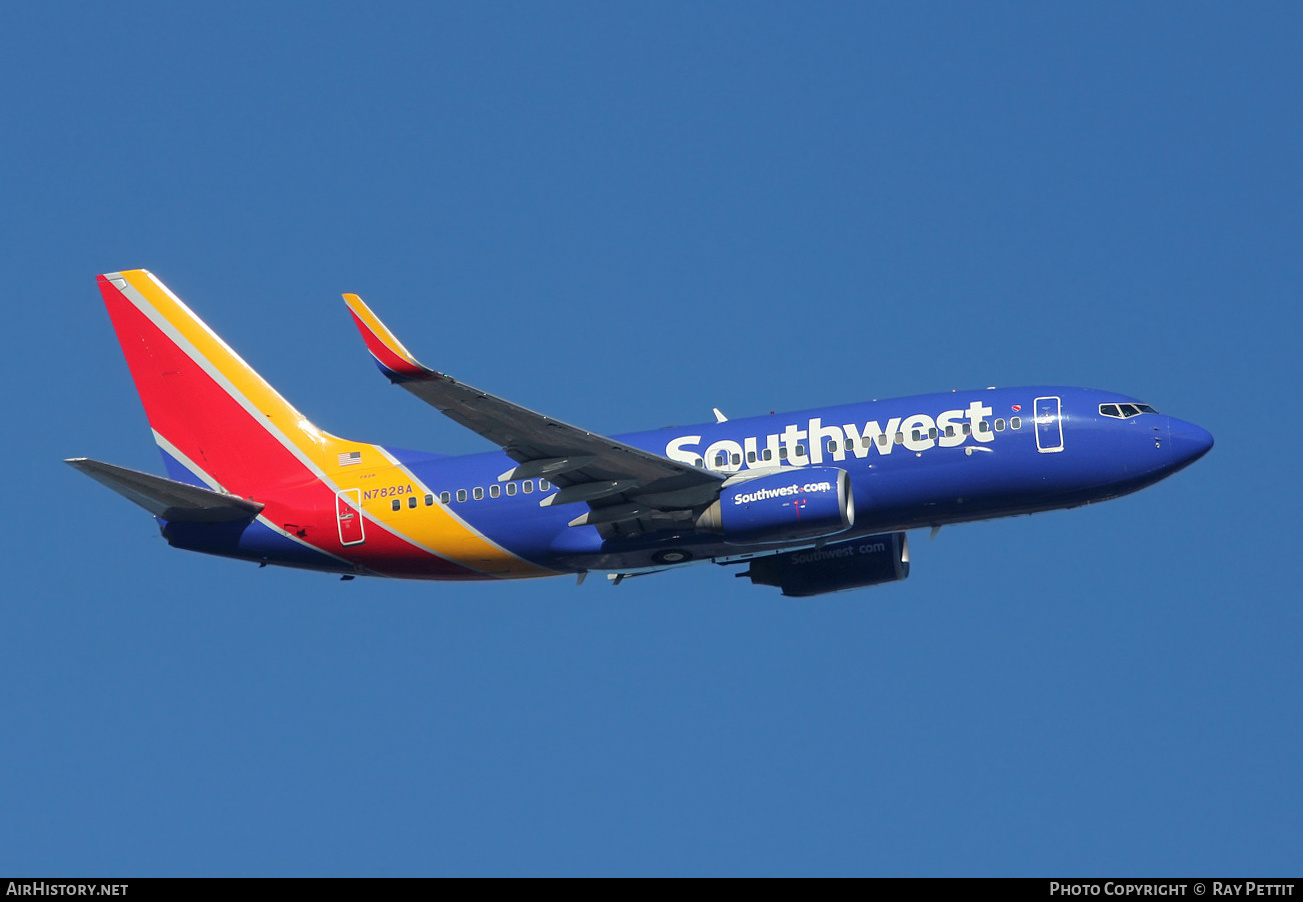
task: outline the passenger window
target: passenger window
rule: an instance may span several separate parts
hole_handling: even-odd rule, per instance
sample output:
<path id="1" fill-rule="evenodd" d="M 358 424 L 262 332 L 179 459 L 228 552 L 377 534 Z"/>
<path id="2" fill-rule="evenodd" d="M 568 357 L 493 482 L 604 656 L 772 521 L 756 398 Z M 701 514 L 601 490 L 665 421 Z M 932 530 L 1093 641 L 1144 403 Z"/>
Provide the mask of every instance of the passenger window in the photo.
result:
<path id="1" fill-rule="evenodd" d="M 938 431 L 935 427 L 928 429 L 928 434 L 929 438 L 935 440 L 938 436 Z"/>
<path id="2" fill-rule="evenodd" d="M 1010 428 L 1013 430 L 1019 430 L 1021 427 L 1021 421 L 1020 417 L 1012 417 L 1010 421 Z"/>
<path id="3" fill-rule="evenodd" d="M 800 457 L 806 456 L 806 449 L 804 445 L 798 444 L 795 450 L 795 456 Z"/>
<path id="4" fill-rule="evenodd" d="M 432 506 L 434 503 L 434 498 L 433 494 L 425 494 L 425 506 Z"/>
<path id="5" fill-rule="evenodd" d="M 837 445 L 835 441 L 829 440 L 826 445 L 826 449 L 828 453 L 835 453 L 837 450 Z"/>
<path id="6" fill-rule="evenodd" d="M 894 441 L 896 445 L 903 444 L 904 440 L 904 433 L 900 432 L 895 433 Z"/>
<path id="7" fill-rule="evenodd" d="M 484 492 L 482 487 L 475 487 L 473 490 L 473 496 L 474 500 L 482 500 L 484 496 Z"/>
<path id="8" fill-rule="evenodd" d="M 509 496 L 514 496 L 517 492 L 517 487 L 515 483 L 509 482 L 506 486 L 506 494 Z"/>
<path id="9" fill-rule="evenodd" d="M 889 436 L 884 433 L 878 435 L 878 443 L 880 447 L 885 447 L 889 442 Z"/>
<path id="10" fill-rule="evenodd" d="M 465 502 L 467 499 L 467 493 L 465 489 L 459 489 L 456 494 L 457 502 Z"/>
<path id="11" fill-rule="evenodd" d="M 533 492 L 534 488 L 532 480 L 527 480 L 522 483 L 522 488 L 524 493 L 528 494 Z"/>
<path id="12" fill-rule="evenodd" d="M 391 503 L 391 507 L 393 511 L 399 511 L 401 508 L 401 501 L 398 499 L 394 499 Z"/>
<path id="13" fill-rule="evenodd" d="M 752 451 L 747 451 L 747 459 L 748 463 L 755 463 L 757 459 L 756 452 Z"/>
<path id="14" fill-rule="evenodd" d="M 489 493 L 492 498 L 498 498 L 501 493 L 501 489 L 498 484 L 490 485 Z"/>
<path id="15" fill-rule="evenodd" d="M 997 418 L 994 423 L 995 431 L 999 432 L 1004 430 L 1005 426 L 1005 420 L 1002 418 Z"/>
<path id="16" fill-rule="evenodd" d="M 546 491 L 550 489 L 550 485 L 547 479 L 539 479 L 539 491 Z"/>
<path id="17" fill-rule="evenodd" d="M 446 505 L 450 503 L 451 499 L 450 493 L 445 491 L 440 494 L 440 499 L 441 503 Z"/>
<path id="18" fill-rule="evenodd" d="M 854 446 L 853 440 L 847 438 L 844 443 L 844 451 L 852 451 Z"/>
<path id="19" fill-rule="evenodd" d="M 779 457 L 780 461 L 786 460 L 788 456 L 788 452 L 786 447 L 780 447 L 779 452 Z"/>
<path id="20" fill-rule="evenodd" d="M 771 461 L 773 458 L 773 452 L 771 448 L 766 448 L 763 453 L 763 459 L 766 461 Z"/>
<path id="21" fill-rule="evenodd" d="M 955 433 L 955 429 L 953 425 L 949 425 L 946 427 L 945 434 L 947 438 L 954 437 Z"/>
<path id="22" fill-rule="evenodd" d="M 723 453 L 717 455 L 715 461 L 715 465 L 717 468 L 721 468 L 725 466 L 727 462 L 726 457 Z"/>
<path id="23" fill-rule="evenodd" d="M 962 429 L 963 435 L 967 436 L 971 434 L 972 430 L 970 422 L 962 424 Z"/>
<path id="24" fill-rule="evenodd" d="M 921 431 L 916 429 L 912 431 L 911 436 L 911 440 L 915 442 L 921 441 Z"/>
<path id="25" fill-rule="evenodd" d="M 984 420 L 980 420 L 978 423 L 978 431 L 984 433 L 990 431 L 990 424 Z"/>
<path id="26" fill-rule="evenodd" d="M 695 466 L 699 468 L 703 466 L 704 462 L 702 458 L 696 458 L 695 462 Z"/>
<path id="27" fill-rule="evenodd" d="M 414 495 L 408 496 L 408 509 L 415 509 L 418 505 L 418 500 Z"/>
<path id="28" fill-rule="evenodd" d="M 731 457 L 733 465 L 741 465 L 741 454 L 732 454 Z"/>

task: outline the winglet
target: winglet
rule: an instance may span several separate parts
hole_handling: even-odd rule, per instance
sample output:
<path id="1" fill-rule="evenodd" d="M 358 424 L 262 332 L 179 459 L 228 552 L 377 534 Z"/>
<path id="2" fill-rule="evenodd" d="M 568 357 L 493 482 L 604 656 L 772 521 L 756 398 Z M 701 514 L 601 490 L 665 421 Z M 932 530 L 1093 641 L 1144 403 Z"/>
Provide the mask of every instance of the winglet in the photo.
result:
<path id="1" fill-rule="evenodd" d="M 342 294 L 351 315 L 368 349 L 381 371 L 393 382 L 401 382 L 427 378 L 435 373 L 419 363 L 394 335 L 356 294 Z"/>

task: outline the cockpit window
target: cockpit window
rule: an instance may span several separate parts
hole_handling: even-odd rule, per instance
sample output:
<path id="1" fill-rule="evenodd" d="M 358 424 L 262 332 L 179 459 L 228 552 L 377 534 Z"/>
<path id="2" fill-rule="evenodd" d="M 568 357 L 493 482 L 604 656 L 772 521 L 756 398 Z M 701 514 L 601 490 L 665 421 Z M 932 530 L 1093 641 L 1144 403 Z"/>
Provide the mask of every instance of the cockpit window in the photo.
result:
<path id="1" fill-rule="evenodd" d="M 1142 414 L 1158 414 L 1158 411 L 1148 404 L 1100 404 L 1099 409 L 1101 415 L 1116 418 L 1128 418 Z"/>

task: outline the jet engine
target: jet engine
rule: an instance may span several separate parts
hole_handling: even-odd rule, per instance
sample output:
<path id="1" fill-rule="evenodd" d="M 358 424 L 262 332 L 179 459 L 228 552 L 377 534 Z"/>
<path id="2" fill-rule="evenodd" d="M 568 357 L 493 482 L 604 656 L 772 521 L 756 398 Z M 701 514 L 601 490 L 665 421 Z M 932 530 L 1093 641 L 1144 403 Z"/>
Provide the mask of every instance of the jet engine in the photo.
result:
<path id="1" fill-rule="evenodd" d="M 753 584 L 777 586 L 785 596 L 804 597 L 902 580 L 908 576 L 910 566 L 906 533 L 898 532 L 845 541 L 807 550 L 786 553 L 752 560 L 749 570 L 736 575 L 749 577 Z"/>
<path id="2" fill-rule="evenodd" d="M 725 542 L 732 544 L 750 544 L 796 540 L 834 535 L 852 527 L 854 523 L 854 504 L 847 471 L 831 467 L 810 467 L 788 470 L 724 486 L 718 498 L 696 520 L 699 529 L 722 534 Z"/>

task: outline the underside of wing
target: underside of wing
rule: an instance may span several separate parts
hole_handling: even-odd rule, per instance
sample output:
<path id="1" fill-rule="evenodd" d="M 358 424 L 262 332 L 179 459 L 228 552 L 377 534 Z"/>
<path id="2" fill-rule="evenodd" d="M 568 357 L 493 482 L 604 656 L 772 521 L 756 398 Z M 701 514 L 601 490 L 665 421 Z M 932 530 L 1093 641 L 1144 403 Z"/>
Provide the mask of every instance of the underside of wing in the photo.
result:
<path id="1" fill-rule="evenodd" d="M 264 508 L 262 504 L 234 496 L 201 488 L 154 475 L 85 458 L 73 458 L 65 462 L 161 518 L 170 521 L 209 523 L 251 520 Z"/>
<path id="2" fill-rule="evenodd" d="M 470 386 L 420 364 L 357 295 L 344 294 L 345 301 L 375 363 L 388 378 L 458 422 L 501 447 L 518 465 L 499 476 L 500 481 L 545 477 L 560 488 L 542 501 L 543 506 L 586 503 L 590 510 L 576 517 L 570 525 L 592 525 L 605 535 L 636 533 L 692 524 L 695 512 L 714 500 L 725 477 L 602 436 L 533 411 Z"/>

